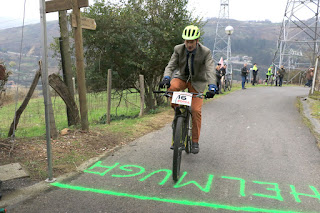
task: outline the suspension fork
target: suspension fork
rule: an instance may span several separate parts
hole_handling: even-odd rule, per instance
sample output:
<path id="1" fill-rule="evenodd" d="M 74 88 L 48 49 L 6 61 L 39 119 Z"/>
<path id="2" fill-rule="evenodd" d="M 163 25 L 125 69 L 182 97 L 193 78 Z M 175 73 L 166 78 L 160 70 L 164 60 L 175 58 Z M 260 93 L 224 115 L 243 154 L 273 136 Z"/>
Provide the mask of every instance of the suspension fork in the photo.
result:
<path id="1" fill-rule="evenodd" d="M 187 107 L 187 111 L 188 111 L 186 119 L 187 121 L 186 125 L 187 123 L 187 129 L 188 127 L 187 131 L 187 135 L 190 136 L 192 135 L 192 120 L 191 107 Z"/>

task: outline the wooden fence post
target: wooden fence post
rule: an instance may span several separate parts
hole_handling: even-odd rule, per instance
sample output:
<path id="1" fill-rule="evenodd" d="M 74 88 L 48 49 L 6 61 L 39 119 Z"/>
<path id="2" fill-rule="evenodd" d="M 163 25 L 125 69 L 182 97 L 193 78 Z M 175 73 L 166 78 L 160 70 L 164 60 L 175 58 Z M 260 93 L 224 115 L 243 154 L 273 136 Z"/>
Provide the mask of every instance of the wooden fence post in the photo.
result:
<path id="1" fill-rule="evenodd" d="M 107 86 L 107 123 L 110 124 L 111 122 L 111 96 L 112 80 L 112 73 L 111 69 L 108 69 L 108 73 Z"/>
<path id="2" fill-rule="evenodd" d="M 139 115 L 140 117 L 144 115 L 144 111 L 145 99 L 144 100 L 145 94 L 144 80 L 144 76 L 143 75 L 139 75 L 140 89 L 140 111 Z"/>
<path id="3" fill-rule="evenodd" d="M 86 95 L 87 94 L 84 67 L 83 41 L 82 35 L 81 18 L 80 8 L 78 2 L 78 0 L 72 0 L 72 9 L 77 21 L 77 27 L 74 28 L 75 53 L 76 57 L 76 68 L 77 76 L 78 90 L 80 107 L 81 121 L 81 126 L 82 130 L 89 131 L 88 111 Z"/>

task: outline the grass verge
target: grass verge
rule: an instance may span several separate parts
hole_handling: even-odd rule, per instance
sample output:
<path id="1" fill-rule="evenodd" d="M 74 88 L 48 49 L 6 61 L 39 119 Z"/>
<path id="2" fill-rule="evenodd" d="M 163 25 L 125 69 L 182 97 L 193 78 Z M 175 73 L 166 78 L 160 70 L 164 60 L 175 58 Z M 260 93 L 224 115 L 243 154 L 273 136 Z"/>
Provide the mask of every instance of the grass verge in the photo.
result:
<path id="1" fill-rule="evenodd" d="M 316 131 L 314 126 L 310 120 L 305 116 L 304 111 L 303 104 L 300 98 L 302 97 L 299 97 L 298 96 L 296 105 L 299 111 L 303 118 L 303 121 L 305 124 L 310 130 L 315 137 L 316 139 L 318 148 L 320 149 L 320 134 Z M 318 114 L 318 111 L 316 111 L 320 105 L 319 101 L 316 102 L 318 103 L 314 103 L 312 100 L 311 102 L 307 100 L 309 102 L 308 104 L 310 107 L 311 112 L 311 116 L 318 120 L 319 123 L 320 121 L 319 117 L 320 116 L 316 117 L 312 114 Z"/>

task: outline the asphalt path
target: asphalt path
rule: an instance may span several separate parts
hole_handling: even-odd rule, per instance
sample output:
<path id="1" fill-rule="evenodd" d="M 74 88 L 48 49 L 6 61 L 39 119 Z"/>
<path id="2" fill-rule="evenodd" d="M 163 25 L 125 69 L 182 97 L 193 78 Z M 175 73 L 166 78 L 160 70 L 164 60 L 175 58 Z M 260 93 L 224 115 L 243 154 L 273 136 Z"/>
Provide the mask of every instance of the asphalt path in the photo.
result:
<path id="1" fill-rule="evenodd" d="M 172 163 L 172 150 L 169 149 L 171 140 L 171 125 L 168 125 L 133 142 L 116 152 L 111 156 L 105 157 L 76 177 L 61 183 L 55 183 L 51 189 L 27 201 L 8 207 L 8 212 L 39 212 L 43 213 L 50 212 L 138 212 L 249 212 L 320 212 L 320 153 L 315 142 L 315 138 L 305 124 L 296 106 L 297 96 L 307 96 L 309 89 L 301 87 L 258 87 L 234 92 L 225 96 L 220 97 L 204 105 L 202 113 L 202 127 L 200 139 L 200 152 L 196 155 L 183 153 L 180 180 L 175 184 L 170 175 Z"/>

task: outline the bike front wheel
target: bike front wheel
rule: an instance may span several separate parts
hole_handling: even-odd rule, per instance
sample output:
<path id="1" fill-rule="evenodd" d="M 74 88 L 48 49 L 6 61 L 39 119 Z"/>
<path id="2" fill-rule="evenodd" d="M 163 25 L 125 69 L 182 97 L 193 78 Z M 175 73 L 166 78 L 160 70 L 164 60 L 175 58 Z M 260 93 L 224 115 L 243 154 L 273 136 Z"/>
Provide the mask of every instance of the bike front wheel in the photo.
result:
<path id="1" fill-rule="evenodd" d="M 173 166 L 172 170 L 173 180 L 176 181 L 179 179 L 180 174 L 180 170 L 182 151 L 183 137 L 184 125 L 185 119 L 182 117 L 178 117 L 176 121 L 175 131 L 174 138 L 174 142 L 173 161 Z"/>

